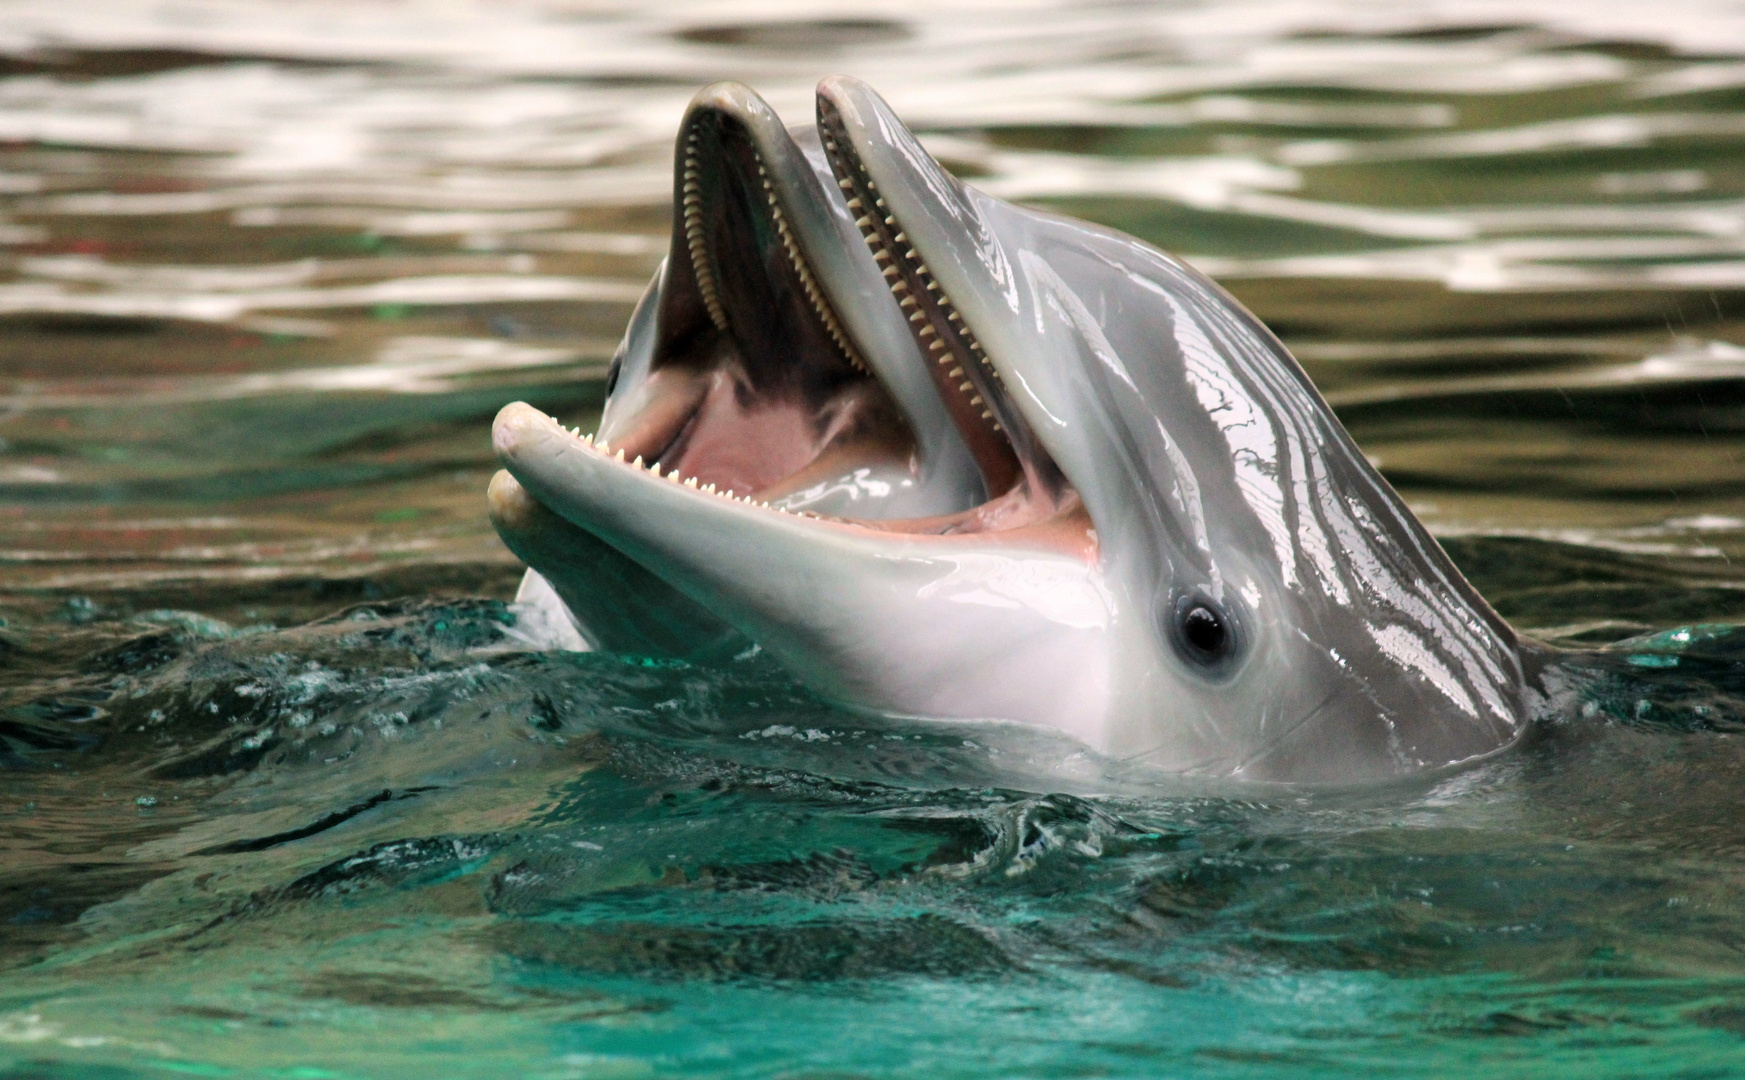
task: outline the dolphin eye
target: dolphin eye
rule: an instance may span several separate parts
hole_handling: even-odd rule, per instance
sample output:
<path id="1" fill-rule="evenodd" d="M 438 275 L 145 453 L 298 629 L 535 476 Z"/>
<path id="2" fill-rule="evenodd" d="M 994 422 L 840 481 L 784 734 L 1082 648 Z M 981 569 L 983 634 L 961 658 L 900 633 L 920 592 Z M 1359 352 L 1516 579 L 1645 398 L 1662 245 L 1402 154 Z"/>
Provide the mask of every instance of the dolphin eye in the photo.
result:
<path id="1" fill-rule="evenodd" d="M 1174 636 L 1180 650 L 1189 659 L 1202 665 L 1213 667 L 1219 666 L 1235 652 L 1236 634 L 1230 619 L 1216 603 L 1199 596 L 1189 596 L 1181 599 L 1174 607 Z"/>
<path id="2" fill-rule="evenodd" d="M 1227 642 L 1227 633 L 1222 619 L 1208 607 L 1197 605 L 1186 611 L 1182 621 L 1182 631 L 1184 639 L 1193 649 L 1209 656 L 1218 656 L 1224 652 Z"/>

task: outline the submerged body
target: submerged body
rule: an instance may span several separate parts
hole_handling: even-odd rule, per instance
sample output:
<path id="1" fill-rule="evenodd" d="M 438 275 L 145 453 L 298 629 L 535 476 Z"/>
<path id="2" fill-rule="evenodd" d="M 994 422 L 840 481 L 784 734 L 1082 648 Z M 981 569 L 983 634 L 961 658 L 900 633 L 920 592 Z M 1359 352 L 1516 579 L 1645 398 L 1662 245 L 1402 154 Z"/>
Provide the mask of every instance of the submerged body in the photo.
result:
<path id="1" fill-rule="evenodd" d="M 996 201 L 952 179 L 866 86 L 834 78 L 820 85 L 818 126 L 789 132 L 749 89 L 725 84 L 698 94 L 678 136 L 673 249 L 626 333 L 597 440 L 568 430 L 525 404 L 506 407 L 493 433 L 505 470 L 492 482 L 492 517 L 506 541 L 549 583 L 582 636 L 596 646 L 696 656 L 756 641 L 817 692 L 851 707 L 921 717 L 1007 720 L 1059 729 L 1108 756 L 1206 776 L 1310 782 L 1356 782 L 1470 761 L 1510 744 L 1552 698 L 1541 654 L 1491 611 L 1351 441 L 1292 358 L 1260 323 L 1205 277 L 1127 235 Z"/>

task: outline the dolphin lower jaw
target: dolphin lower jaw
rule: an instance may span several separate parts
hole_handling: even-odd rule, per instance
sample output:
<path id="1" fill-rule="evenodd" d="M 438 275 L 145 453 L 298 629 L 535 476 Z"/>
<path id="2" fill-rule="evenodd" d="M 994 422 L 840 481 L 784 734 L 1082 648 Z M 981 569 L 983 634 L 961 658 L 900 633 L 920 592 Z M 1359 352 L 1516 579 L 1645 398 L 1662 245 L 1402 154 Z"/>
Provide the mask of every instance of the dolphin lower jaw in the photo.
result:
<path id="1" fill-rule="evenodd" d="M 1081 531 L 1054 519 L 997 533 L 913 533 L 788 510 L 631 458 L 518 402 L 504 408 L 493 427 L 495 449 L 508 471 L 537 501 L 763 646 L 819 693 L 849 706 L 910 716 L 1008 720 L 1063 730 L 1094 747 L 1107 747 L 1114 605 Z"/>
<path id="2" fill-rule="evenodd" d="M 740 633 L 689 598 L 669 588 L 651 573 L 591 533 L 562 518 L 530 494 L 509 472 L 500 470 L 491 480 L 487 500 L 490 518 L 507 547 L 530 566 L 538 567 L 540 575 L 569 612 L 562 620 L 573 625 L 588 648 L 645 655 L 697 659 L 735 654 L 746 646 Z"/>
<path id="3" fill-rule="evenodd" d="M 1021 461 L 994 416 L 997 400 L 960 392 L 957 364 L 939 365 L 904 314 L 917 308 L 893 298 L 853 229 L 821 228 L 778 130 L 742 88 L 704 91 L 680 133 L 674 246 L 650 302 L 657 306 L 648 372 L 615 392 L 598 440 L 564 428 L 527 405 L 509 405 L 494 424 L 495 447 L 509 474 L 496 487 L 515 487 L 589 541 L 585 566 L 559 556 L 561 530 L 542 522 L 538 536 L 494 497 L 494 517 L 507 542 L 536 566 L 572 582 L 572 597 L 621 559 L 765 647 L 822 694 L 854 707 L 919 716 L 1013 720 L 1064 729 L 1094 746 L 1107 745 L 1111 600 L 1101 581 L 1094 528 L 1069 488 L 1031 482 L 1048 464 Z M 886 305 L 899 345 L 887 333 L 872 351 L 860 350 L 846 324 L 879 329 L 876 304 Z M 857 293 L 853 320 L 840 318 L 838 293 L 855 284 L 858 265 L 877 293 Z M 951 325 L 948 299 L 926 308 L 942 327 Z M 962 455 L 961 431 L 977 433 L 979 457 Z"/>

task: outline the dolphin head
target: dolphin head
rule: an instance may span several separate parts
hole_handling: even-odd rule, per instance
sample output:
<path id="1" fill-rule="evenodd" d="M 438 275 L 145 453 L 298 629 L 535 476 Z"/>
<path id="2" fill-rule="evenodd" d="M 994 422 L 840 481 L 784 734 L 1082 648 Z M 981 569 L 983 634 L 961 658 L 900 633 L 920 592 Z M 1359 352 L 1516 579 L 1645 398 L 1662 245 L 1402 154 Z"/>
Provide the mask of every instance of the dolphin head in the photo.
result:
<path id="1" fill-rule="evenodd" d="M 1477 758 L 1513 741 L 1534 694 L 1518 640 L 1472 589 L 1354 445 L 1284 347 L 1232 298 L 1194 271 L 1131 237 L 994 200 L 949 176 L 869 87 L 835 77 L 820 84 L 817 129 L 791 138 L 747 89 L 718 86 L 699 95 L 679 135 L 674 249 L 629 332 L 598 443 L 520 404 L 504 409 L 493 432 L 501 460 L 529 495 L 763 646 L 819 692 L 854 707 L 926 717 L 1009 720 L 1057 728 L 1108 755 L 1196 774 L 1270 780 L 1343 782 L 1393 776 Z"/>

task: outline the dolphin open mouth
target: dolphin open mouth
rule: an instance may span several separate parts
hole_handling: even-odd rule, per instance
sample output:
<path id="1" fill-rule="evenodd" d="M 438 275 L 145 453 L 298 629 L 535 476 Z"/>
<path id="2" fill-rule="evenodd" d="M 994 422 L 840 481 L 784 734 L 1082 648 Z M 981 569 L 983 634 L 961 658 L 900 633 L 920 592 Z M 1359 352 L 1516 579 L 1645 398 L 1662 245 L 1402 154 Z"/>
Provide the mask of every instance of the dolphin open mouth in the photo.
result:
<path id="1" fill-rule="evenodd" d="M 904 420 L 872 377 L 795 238 L 789 216 L 791 204 L 805 193 L 779 187 L 746 122 L 724 103 L 707 102 L 692 109 L 680 137 L 675 237 L 658 314 L 656 353 L 641 408 L 614 432 L 610 446 L 668 476 L 696 482 L 702 490 L 756 494 L 759 500 L 783 507 L 793 495 L 860 468 L 886 469 L 906 462 L 914 444 Z"/>
<path id="2" fill-rule="evenodd" d="M 1095 561 L 1095 535 L 1072 486 L 1029 432 L 978 341 L 880 196 L 827 98 L 821 95 L 818 134 L 802 131 L 803 148 L 751 90 L 729 83 L 698 94 L 681 129 L 676 147 L 674 239 L 654 304 L 648 357 L 621 356 L 614 366 L 611 400 L 597 437 L 568 431 L 524 404 L 505 408 L 495 429 L 498 451 L 518 480 L 540 489 L 538 458 L 563 457 L 568 469 L 608 467 L 584 504 L 579 492 L 538 491 L 542 500 L 586 530 L 604 526 L 629 485 L 661 483 L 752 510 L 874 533 L 902 533 L 916 538 L 1003 534 Z"/>
<path id="3" fill-rule="evenodd" d="M 506 543 L 539 572 L 594 645 L 698 657 L 755 642 L 816 692 L 851 707 L 918 717 L 1007 720 L 1055 728 L 1100 751 L 1192 772 L 1296 780 L 1398 774 L 1474 759 L 1505 745 L 1521 730 L 1527 674 L 1517 642 L 1365 459 L 1279 341 L 1213 282 L 1135 238 L 1005 203 L 950 177 L 870 87 L 836 76 L 819 84 L 817 125 L 789 131 L 748 88 L 721 83 L 696 97 L 679 131 L 673 248 L 624 337 L 598 433 L 588 437 L 521 403 L 503 409 L 492 434 L 505 470 L 491 484 L 491 515 Z"/>

